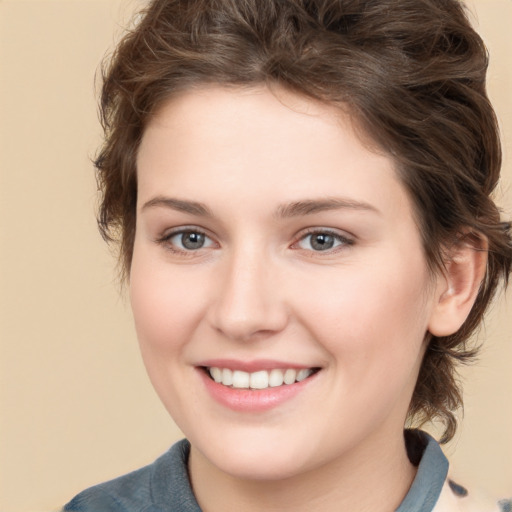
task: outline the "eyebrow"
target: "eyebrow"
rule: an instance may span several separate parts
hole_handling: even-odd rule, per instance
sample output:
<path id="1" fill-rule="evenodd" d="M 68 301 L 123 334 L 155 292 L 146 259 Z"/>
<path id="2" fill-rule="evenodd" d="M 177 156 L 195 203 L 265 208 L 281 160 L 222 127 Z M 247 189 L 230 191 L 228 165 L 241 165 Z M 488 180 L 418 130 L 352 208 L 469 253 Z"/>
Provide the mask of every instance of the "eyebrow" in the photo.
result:
<path id="1" fill-rule="evenodd" d="M 320 199 L 302 200 L 278 206 L 274 215 L 276 218 L 288 218 L 300 216 L 310 215 L 324 211 L 346 209 L 353 210 L 366 211 L 380 214 L 379 210 L 370 204 L 365 202 L 344 198 L 328 198 L 324 199 Z M 205 204 L 198 202 L 162 196 L 158 196 L 148 201 L 142 206 L 141 211 L 151 208 L 158 207 L 163 207 L 187 213 L 195 216 L 212 218 L 214 216 L 212 212 Z"/>
<path id="2" fill-rule="evenodd" d="M 277 217 L 286 218 L 298 216 L 309 215 L 324 211 L 344 209 L 366 211 L 380 214 L 379 210 L 370 204 L 365 202 L 344 198 L 325 198 L 327 199 L 309 200 L 303 200 L 290 203 L 290 204 L 279 206 L 277 210 Z"/>
<path id="3" fill-rule="evenodd" d="M 164 207 L 202 217 L 213 217 L 212 213 L 208 207 L 202 203 L 161 196 L 158 196 L 148 201 L 142 206 L 141 211 L 154 207 Z"/>

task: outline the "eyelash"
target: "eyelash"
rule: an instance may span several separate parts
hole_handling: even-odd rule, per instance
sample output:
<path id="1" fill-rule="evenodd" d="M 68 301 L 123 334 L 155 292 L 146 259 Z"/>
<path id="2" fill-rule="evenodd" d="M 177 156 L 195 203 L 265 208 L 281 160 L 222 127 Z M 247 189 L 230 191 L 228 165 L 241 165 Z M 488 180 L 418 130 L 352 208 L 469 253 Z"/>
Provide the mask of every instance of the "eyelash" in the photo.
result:
<path id="1" fill-rule="evenodd" d="M 312 228 L 300 234 L 290 247 L 295 250 L 300 250 L 299 244 L 304 241 L 309 237 L 316 235 L 323 235 L 334 238 L 334 247 L 323 250 L 303 249 L 312 255 L 332 254 L 351 246 L 355 243 L 355 239 L 342 235 L 335 231 L 328 229 Z M 171 243 L 172 238 L 189 234 L 194 234 L 202 236 L 214 244 L 216 244 L 205 231 L 195 227 L 182 227 L 166 234 L 156 239 L 156 243 L 165 246 L 166 249 L 176 254 L 187 256 L 192 256 L 202 249 L 210 247 L 210 244 L 206 247 L 203 246 L 196 249 L 179 248 L 175 244 Z"/>
<path id="2" fill-rule="evenodd" d="M 155 240 L 157 243 L 163 246 L 168 250 L 175 254 L 187 256 L 192 256 L 205 247 L 201 247 L 197 249 L 183 249 L 176 246 L 175 244 L 171 243 L 172 238 L 178 236 L 182 236 L 188 234 L 194 234 L 202 236 L 206 239 L 213 242 L 212 238 L 204 231 L 198 228 L 194 227 L 186 228 L 188 227 L 183 227 L 167 233 Z"/>
<path id="3" fill-rule="evenodd" d="M 302 233 L 299 236 L 296 242 L 292 243 L 292 248 L 301 249 L 297 246 L 309 237 L 316 235 L 326 235 L 333 238 L 335 243 L 339 243 L 332 248 L 329 248 L 324 251 L 318 250 L 316 251 L 312 249 L 310 250 L 306 249 L 306 251 L 315 255 L 323 255 L 321 254 L 329 255 L 345 249 L 355 244 L 355 240 L 353 238 L 343 235 L 333 230 L 318 228 L 312 228 Z"/>

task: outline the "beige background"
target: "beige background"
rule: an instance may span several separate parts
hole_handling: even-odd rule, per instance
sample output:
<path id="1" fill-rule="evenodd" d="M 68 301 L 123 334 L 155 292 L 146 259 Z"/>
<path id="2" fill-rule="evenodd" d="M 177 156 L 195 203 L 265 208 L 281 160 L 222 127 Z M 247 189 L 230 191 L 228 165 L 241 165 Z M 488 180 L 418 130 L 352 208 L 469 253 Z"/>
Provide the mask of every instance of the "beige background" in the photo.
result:
<path id="1" fill-rule="evenodd" d="M 0 0 L 0 315 L 0 512 L 55 510 L 81 489 L 152 461 L 180 436 L 150 387 L 139 356 L 126 299 L 118 293 L 113 273 L 114 261 L 96 231 L 94 216 L 95 184 L 89 157 L 94 154 L 99 135 L 92 78 L 103 53 L 111 46 L 140 0 L 38 1 Z M 496 495 L 512 496 L 512 309 L 510 292 L 506 301 L 502 296 L 481 335 L 487 342 L 479 366 L 463 373 L 466 379 L 466 416 L 458 437 L 446 450 L 464 483 L 476 482 Z M 479 20 L 479 28 L 491 51 L 490 91 L 502 124 L 506 161 L 506 173 L 500 201 L 511 218 L 512 210 L 512 0 L 473 0 L 471 5 Z"/>

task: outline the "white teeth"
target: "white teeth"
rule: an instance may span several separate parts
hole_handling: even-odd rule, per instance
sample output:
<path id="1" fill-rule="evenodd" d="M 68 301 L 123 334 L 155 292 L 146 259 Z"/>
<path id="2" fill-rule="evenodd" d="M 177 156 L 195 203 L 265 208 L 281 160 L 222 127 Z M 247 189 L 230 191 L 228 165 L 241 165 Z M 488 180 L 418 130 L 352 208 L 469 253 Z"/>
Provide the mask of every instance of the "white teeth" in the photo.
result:
<path id="1" fill-rule="evenodd" d="M 232 384 L 234 388 L 249 388 L 250 382 L 250 374 L 246 372 L 237 370 L 235 370 L 234 372 L 233 370 L 232 380 Z"/>
<path id="2" fill-rule="evenodd" d="M 269 375 L 267 371 L 259 371 L 250 374 L 250 388 L 255 389 L 264 389 L 268 388 L 269 384 Z"/>
<path id="3" fill-rule="evenodd" d="M 313 373 L 313 370 L 311 369 L 302 369 L 298 371 L 296 378 L 297 382 L 299 382 L 306 379 L 308 377 Z"/>
<path id="4" fill-rule="evenodd" d="M 297 373 L 296 370 L 292 369 L 287 369 L 284 374 L 284 383 L 288 385 L 293 383 L 295 382 Z"/>
<path id="5" fill-rule="evenodd" d="M 314 370 L 310 368 L 297 370 L 295 369 L 288 369 L 284 370 L 278 369 L 273 369 L 270 371 L 263 370 L 251 373 L 225 368 L 211 367 L 208 371 L 214 381 L 218 383 L 240 389 L 266 389 L 269 387 L 277 387 L 283 385 L 290 385 L 296 382 L 301 382 L 313 374 Z"/>
<path id="6" fill-rule="evenodd" d="M 272 369 L 269 375 L 269 386 L 272 387 L 276 387 L 281 386 L 284 382 L 284 378 L 283 371 L 278 369 Z"/>
<path id="7" fill-rule="evenodd" d="M 214 381 L 218 383 L 222 382 L 222 371 L 220 368 L 212 367 L 214 368 L 210 368 L 210 374 L 214 380 Z"/>
<path id="8" fill-rule="evenodd" d="M 233 374 L 231 370 L 229 369 L 224 368 L 223 370 L 222 368 L 222 383 L 227 386 L 229 386 L 233 384 Z"/>

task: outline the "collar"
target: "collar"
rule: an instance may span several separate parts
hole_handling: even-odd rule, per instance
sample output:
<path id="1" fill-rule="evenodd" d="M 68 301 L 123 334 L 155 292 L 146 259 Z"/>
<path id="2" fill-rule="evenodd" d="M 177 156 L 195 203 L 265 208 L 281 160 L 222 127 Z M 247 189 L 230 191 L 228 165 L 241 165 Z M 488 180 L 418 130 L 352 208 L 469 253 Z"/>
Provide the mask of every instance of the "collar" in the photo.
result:
<path id="1" fill-rule="evenodd" d="M 440 496 L 447 476 L 449 464 L 439 445 L 436 440 L 426 433 L 419 430 L 405 430 L 405 436 L 406 444 L 409 457 L 412 463 L 418 466 L 417 474 L 410 489 L 401 504 L 394 512 L 433 512 L 435 506 Z"/>
<path id="2" fill-rule="evenodd" d="M 407 450 L 412 463 L 418 465 L 418 471 L 411 487 L 401 504 L 394 512 L 434 512 L 434 508 L 441 494 L 448 473 L 448 462 L 436 440 L 424 432 L 417 430 L 405 430 L 405 437 Z M 154 464 L 151 480 L 152 494 L 156 504 L 161 505 L 163 510 L 179 510 L 183 512 L 201 512 L 195 499 L 188 476 L 187 463 L 190 451 L 190 443 L 185 439 L 173 445 L 170 451 Z M 171 496 L 172 504 L 168 501 Z"/>

